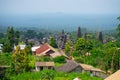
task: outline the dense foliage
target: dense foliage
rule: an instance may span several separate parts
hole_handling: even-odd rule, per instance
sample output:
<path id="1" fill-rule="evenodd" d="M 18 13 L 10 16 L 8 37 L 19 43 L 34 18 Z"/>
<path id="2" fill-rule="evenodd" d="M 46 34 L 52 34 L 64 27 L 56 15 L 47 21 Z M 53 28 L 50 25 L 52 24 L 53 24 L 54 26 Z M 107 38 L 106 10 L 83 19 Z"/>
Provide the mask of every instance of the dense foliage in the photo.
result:
<path id="1" fill-rule="evenodd" d="M 28 71 L 29 69 L 29 63 L 28 54 L 26 53 L 26 49 L 22 50 L 20 50 L 20 46 L 17 46 L 16 50 L 12 55 L 12 65 L 11 65 L 13 68 L 15 73 L 19 73 Z"/>
<path id="2" fill-rule="evenodd" d="M 0 53 L 0 65 L 10 65 L 11 63 L 11 53 Z"/>
<path id="3" fill-rule="evenodd" d="M 65 52 L 67 56 L 71 56 L 73 47 L 72 48 L 73 45 L 71 40 L 68 40 L 65 45 Z"/>
<path id="4" fill-rule="evenodd" d="M 8 27 L 6 36 L 3 48 L 3 52 L 12 52 L 14 47 L 14 31 L 13 27 Z"/>
<path id="5" fill-rule="evenodd" d="M 16 75 L 18 76 L 11 77 L 11 79 L 9 80 L 72 80 L 77 77 L 81 79 L 82 80 L 103 80 L 103 79 L 96 77 L 91 77 L 89 73 L 73 73 L 75 72 L 71 73 L 68 73 L 58 72 L 51 70 L 42 70 L 44 71 L 36 72 L 31 72 L 33 73 L 29 72 L 24 73 L 20 74 Z"/>
<path id="6" fill-rule="evenodd" d="M 65 57 L 63 56 L 59 56 L 57 57 L 56 57 L 53 59 L 55 63 L 65 63 Z"/>
<path id="7" fill-rule="evenodd" d="M 50 39 L 50 45 L 55 48 L 57 48 L 57 45 L 55 40 L 52 36 Z"/>
<path id="8" fill-rule="evenodd" d="M 31 55 L 31 47 L 33 46 L 32 42 L 31 44 L 27 44 L 26 48 L 23 50 L 21 50 L 19 46 L 17 46 L 16 50 L 14 51 L 13 52 L 14 44 L 17 45 L 19 45 L 20 41 L 22 41 L 22 36 L 24 41 L 26 37 L 27 38 L 29 39 L 36 38 L 40 39 L 42 38 L 46 35 L 41 32 L 37 32 L 33 30 L 21 31 L 14 31 L 13 27 L 9 27 L 7 31 L 6 36 L 2 33 L 0 33 L 0 44 L 1 42 L 4 46 L 3 47 L 3 52 L 10 52 L 8 53 L 0 53 L 0 65 L 7 65 L 11 67 L 7 70 L 6 71 L 5 75 L 5 79 L 18 80 L 31 80 L 29 79 L 38 80 L 42 79 L 45 80 L 46 79 L 51 80 L 71 80 L 75 78 L 76 77 L 78 77 L 84 80 L 103 80 L 96 77 L 90 77 L 90 74 L 88 73 L 64 73 L 48 70 L 46 70 L 38 72 L 31 72 L 34 68 L 35 70 L 35 62 L 37 61 L 44 62 L 53 61 L 55 62 L 55 66 L 64 64 L 66 61 L 66 57 L 62 56 L 61 56 L 54 58 L 54 59 L 47 56 L 36 57 L 36 56 Z M 102 70 L 114 72 L 120 69 L 120 23 L 117 28 L 118 35 L 116 36 L 118 37 L 113 36 L 114 34 L 112 36 L 116 38 L 115 39 L 109 40 L 104 43 L 103 44 L 105 33 L 104 35 L 101 31 L 98 38 L 95 37 L 95 34 L 90 34 L 86 33 L 85 35 L 85 39 L 81 36 L 83 35 L 79 26 L 78 30 L 78 33 L 76 37 L 74 33 L 70 33 L 70 38 L 72 39 L 68 39 L 66 38 L 67 41 L 65 45 L 65 49 L 63 51 L 65 50 L 65 54 L 69 57 L 71 57 L 72 56 L 75 61 L 79 63 L 89 64 L 95 67 L 102 69 Z M 57 48 L 57 45 L 54 38 L 52 36 L 50 39 L 50 45 L 54 47 L 55 48 Z M 112 35 L 108 35 L 106 36 L 111 38 L 111 36 Z M 77 36 L 77 41 L 76 39 Z"/>

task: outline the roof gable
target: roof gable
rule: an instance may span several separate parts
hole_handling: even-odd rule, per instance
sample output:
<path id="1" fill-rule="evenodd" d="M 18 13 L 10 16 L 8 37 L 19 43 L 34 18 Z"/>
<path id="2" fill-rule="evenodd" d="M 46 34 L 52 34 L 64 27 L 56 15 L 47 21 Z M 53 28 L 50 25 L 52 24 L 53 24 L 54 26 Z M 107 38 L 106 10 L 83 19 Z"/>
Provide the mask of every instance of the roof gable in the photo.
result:
<path id="1" fill-rule="evenodd" d="M 37 49 L 36 50 L 36 54 L 40 54 L 45 52 L 46 53 L 51 50 L 51 51 L 56 52 L 57 52 L 56 49 L 55 49 L 47 43 L 43 45 L 39 48 Z"/>
<path id="2" fill-rule="evenodd" d="M 80 66 L 85 70 L 89 70 L 93 69 L 93 66 L 85 64 L 81 64 L 80 62 Z"/>
<path id="3" fill-rule="evenodd" d="M 103 72 L 105 72 L 101 70 L 90 65 L 85 64 L 81 64 L 80 62 L 80 65 L 84 70 L 91 71 Z"/>
<path id="4" fill-rule="evenodd" d="M 37 49 L 36 50 L 36 54 L 39 54 L 49 49 L 49 47 L 47 43 L 43 45 L 39 48 Z"/>
<path id="5" fill-rule="evenodd" d="M 56 67 L 56 70 L 66 72 L 70 72 L 79 66 L 81 66 L 74 61 L 70 61 L 68 62 L 62 66 Z"/>

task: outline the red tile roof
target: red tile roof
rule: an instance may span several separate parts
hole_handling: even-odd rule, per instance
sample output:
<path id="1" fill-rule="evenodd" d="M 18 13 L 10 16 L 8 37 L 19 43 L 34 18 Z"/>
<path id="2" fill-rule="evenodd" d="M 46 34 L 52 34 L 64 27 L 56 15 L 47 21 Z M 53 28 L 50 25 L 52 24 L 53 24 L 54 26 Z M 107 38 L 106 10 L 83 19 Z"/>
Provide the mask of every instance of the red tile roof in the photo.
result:
<path id="1" fill-rule="evenodd" d="M 36 54 L 39 54 L 49 49 L 49 44 L 45 43 L 47 44 L 42 45 L 41 47 L 36 50 Z"/>
<path id="2" fill-rule="evenodd" d="M 35 66 L 54 66 L 54 62 L 35 62 Z"/>

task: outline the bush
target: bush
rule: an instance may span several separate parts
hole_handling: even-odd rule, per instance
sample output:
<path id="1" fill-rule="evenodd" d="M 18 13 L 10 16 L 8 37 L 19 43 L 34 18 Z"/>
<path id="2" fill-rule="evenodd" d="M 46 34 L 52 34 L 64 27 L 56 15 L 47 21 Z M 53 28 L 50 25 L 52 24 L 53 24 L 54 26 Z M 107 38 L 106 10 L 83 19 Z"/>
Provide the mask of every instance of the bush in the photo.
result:
<path id="1" fill-rule="evenodd" d="M 0 65 L 8 65 L 8 67 L 11 63 L 11 53 L 1 53 L 0 56 Z"/>
<path id="2" fill-rule="evenodd" d="M 35 56 L 31 55 L 28 55 L 29 61 L 29 67 L 33 69 L 35 68 L 35 64 L 36 60 L 35 62 Z"/>
<path id="3" fill-rule="evenodd" d="M 76 57 L 74 58 L 76 62 L 80 63 L 84 63 L 84 62 L 82 57 Z"/>
<path id="4" fill-rule="evenodd" d="M 48 56 L 44 56 L 43 61 L 52 61 L 52 59 Z"/>
<path id="5" fill-rule="evenodd" d="M 76 72 L 69 73 L 61 72 L 57 72 L 53 70 L 42 70 L 44 71 L 36 72 L 28 72 L 16 75 L 17 76 L 11 76 L 11 79 L 9 80 L 72 80 L 77 77 L 78 77 L 82 80 L 104 80 L 102 78 L 94 77 L 95 76 L 91 77 L 89 73 L 74 73 Z"/>
<path id="6" fill-rule="evenodd" d="M 52 58 L 51 58 L 48 56 L 38 56 L 36 57 L 35 57 L 37 62 L 44 62 L 49 61 L 53 61 Z"/>
<path id="7" fill-rule="evenodd" d="M 80 55 L 81 54 L 77 51 L 76 51 L 72 53 L 73 57 L 79 57 Z"/>
<path id="8" fill-rule="evenodd" d="M 52 70 L 44 70 L 40 72 L 40 79 L 43 80 L 53 80 L 55 76 L 56 72 Z"/>
<path id="9" fill-rule="evenodd" d="M 54 62 L 57 63 L 65 63 L 65 57 L 63 56 L 59 56 L 55 58 L 54 57 Z"/>

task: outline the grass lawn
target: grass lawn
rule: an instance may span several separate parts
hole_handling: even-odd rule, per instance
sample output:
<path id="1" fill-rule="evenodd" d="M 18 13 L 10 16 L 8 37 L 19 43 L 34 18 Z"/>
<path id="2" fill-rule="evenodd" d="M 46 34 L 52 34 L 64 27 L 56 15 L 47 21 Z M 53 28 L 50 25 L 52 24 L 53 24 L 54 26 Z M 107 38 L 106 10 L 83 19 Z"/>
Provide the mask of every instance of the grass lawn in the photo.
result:
<path id="1" fill-rule="evenodd" d="M 42 70 L 44 71 L 36 72 L 29 72 L 23 73 L 13 77 L 11 77 L 11 80 L 72 80 L 77 77 L 81 79 L 82 80 L 104 80 L 101 78 L 95 77 L 91 77 L 89 73 L 73 73 L 75 72 L 70 73 L 58 72 L 51 70 Z"/>

